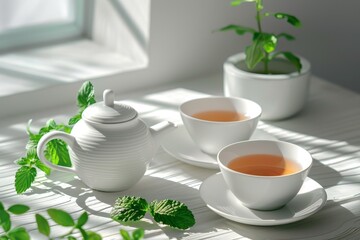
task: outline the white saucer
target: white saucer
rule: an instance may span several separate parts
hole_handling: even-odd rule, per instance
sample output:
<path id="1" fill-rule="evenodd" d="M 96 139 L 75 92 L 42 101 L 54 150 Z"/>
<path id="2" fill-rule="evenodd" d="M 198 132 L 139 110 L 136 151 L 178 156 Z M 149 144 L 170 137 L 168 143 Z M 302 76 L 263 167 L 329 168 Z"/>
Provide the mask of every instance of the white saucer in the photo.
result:
<path id="1" fill-rule="evenodd" d="M 281 209 L 270 211 L 259 211 L 246 208 L 232 193 L 228 188 L 221 173 L 216 174 L 211 176 L 204 181 L 200 187 L 200 195 L 209 208 L 216 213 L 226 218 L 237 222 L 251 225 L 266 226 L 278 225 L 290 223 L 301 220 L 317 212 L 325 205 L 327 197 L 326 193 L 322 186 L 312 179 L 307 177 L 297 196 Z"/>
<path id="2" fill-rule="evenodd" d="M 179 125 L 177 129 L 172 131 L 168 134 L 162 138 L 160 143 L 164 150 L 172 156 L 177 159 L 189 164 L 201 167 L 213 169 L 219 169 L 216 155 L 212 155 L 202 152 L 194 142 L 183 125 Z M 262 130 L 256 129 L 254 133 L 251 137 L 252 140 L 257 139 L 273 140 L 277 140 L 274 136 Z"/>

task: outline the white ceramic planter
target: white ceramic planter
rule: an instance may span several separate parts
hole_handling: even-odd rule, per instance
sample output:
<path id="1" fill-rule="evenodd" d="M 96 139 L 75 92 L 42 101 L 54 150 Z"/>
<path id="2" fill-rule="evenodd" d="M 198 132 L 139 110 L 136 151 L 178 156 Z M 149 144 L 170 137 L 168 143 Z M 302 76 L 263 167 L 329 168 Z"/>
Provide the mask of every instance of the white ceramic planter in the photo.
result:
<path id="1" fill-rule="evenodd" d="M 297 71 L 287 74 L 271 74 L 273 75 L 254 73 L 246 71 L 245 62 L 245 54 L 242 53 L 230 56 L 224 64 L 224 92 L 225 96 L 240 97 L 249 99 L 258 103 L 262 108 L 262 114 L 261 119 L 268 120 L 277 120 L 286 118 L 295 114 L 301 110 L 305 104 L 307 99 L 310 79 L 310 63 L 301 57 L 302 69 L 300 73 L 296 72 Z M 278 60 L 272 63 L 271 70 L 279 72 L 289 72 L 293 67 L 292 65 L 284 60 Z"/>

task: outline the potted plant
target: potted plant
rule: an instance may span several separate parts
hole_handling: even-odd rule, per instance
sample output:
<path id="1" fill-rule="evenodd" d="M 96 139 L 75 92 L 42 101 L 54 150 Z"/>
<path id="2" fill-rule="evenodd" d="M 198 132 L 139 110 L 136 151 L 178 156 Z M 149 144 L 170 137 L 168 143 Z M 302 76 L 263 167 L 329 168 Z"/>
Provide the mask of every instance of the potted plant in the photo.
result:
<path id="1" fill-rule="evenodd" d="M 233 96 L 247 98 L 256 102 L 263 108 L 262 119 L 269 120 L 277 120 L 289 117 L 300 111 L 306 102 L 309 85 L 310 73 L 310 63 L 306 60 L 288 51 L 277 51 L 279 39 L 292 40 L 296 39 L 292 35 L 285 33 L 273 33 L 265 32 L 262 28 L 262 22 L 265 18 L 272 17 L 276 19 L 284 20 L 295 27 L 301 26 L 300 21 L 294 16 L 284 13 L 276 13 L 264 12 L 264 8 L 262 0 L 232 0 L 231 6 L 238 6 L 245 2 L 250 2 L 254 4 L 256 9 L 256 17 L 257 29 L 238 25 L 229 25 L 220 29 L 220 31 L 233 31 L 239 35 L 252 34 L 252 43 L 245 48 L 245 52 L 234 55 L 228 58 L 224 65 L 224 92 L 225 96 Z"/>

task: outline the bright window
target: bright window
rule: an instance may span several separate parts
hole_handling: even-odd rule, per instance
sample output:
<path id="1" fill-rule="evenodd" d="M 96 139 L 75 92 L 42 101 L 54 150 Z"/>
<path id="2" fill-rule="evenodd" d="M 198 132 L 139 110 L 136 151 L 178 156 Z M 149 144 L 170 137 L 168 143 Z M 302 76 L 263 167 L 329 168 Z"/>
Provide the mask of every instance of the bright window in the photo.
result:
<path id="1" fill-rule="evenodd" d="M 43 24 L 63 22 L 71 22 L 74 18 L 74 14 L 72 4 L 69 0 L 65 1 L 51 0 L 34 0 L 30 1 L 16 0 L 7 1 L 9 0 L 2 0 L 0 3 L 2 7 L 0 10 L 0 30 L 1 32 L 24 28 L 24 27 L 37 26 Z"/>
<path id="2" fill-rule="evenodd" d="M 7 51 L 17 50 L 20 48 L 31 46 L 37 44 L 73 38 L 81 35 L 83 31 L 83 12 L 84 4 L 83 0 L 33 0 L 29 1 L 17 0 L 0 0 L 0 50 Z"/>
<path id="3" fill-rule="evenodd" d="M 0 97 L 22 92 L 31 91 L 51 85 L 56 85 L 67 82 L 100 78 L 146 67 L 148 63 L 148 50 L 150 19 L 150 0 L 4 0 L 0 0 Z"/>

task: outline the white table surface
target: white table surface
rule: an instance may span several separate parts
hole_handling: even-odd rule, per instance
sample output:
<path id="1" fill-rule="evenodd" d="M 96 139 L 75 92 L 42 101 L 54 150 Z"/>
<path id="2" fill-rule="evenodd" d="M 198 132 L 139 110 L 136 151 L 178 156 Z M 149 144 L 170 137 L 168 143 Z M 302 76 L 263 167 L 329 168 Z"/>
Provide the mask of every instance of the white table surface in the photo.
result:
<path id="1" fill-rule="evenodd" d="M 144 177 L 140 182 L 130 189 L 122 192 L 106 193 L 91 190 L 72 174 L 54 171 L 49 177 L 40 174 L 32 188 L 22 195 L 16 195 L 14 188 L 14 175 L 18 167 L 12 162 L 24 155 L 27 138 L 25 130 L 28 119 L 33 118 L 33 129 L 37 129 L 52 117 L 58 122 L 64 122 L 76 112 L 75 103 L 71 106 L 59 107 L 46 111 L 22 115 L 8 119 L 1 117 L 0 130 L 0 200 L 7 206 L 17 203 L 28 204 L 32 210 L 24 215 L 13 217 L 13 224 L 23 226 L 30 230 L 33 239 L 42 239 L 36 230 L 34 213 L 44 213 L 49 208 L 61 208 L 71 213 L 74 217 L 78 217 L 84 209 L 90 213 L 89 221 L 84 228 L 99 232 L 105 239 L 120 239 L 118 232 L 120 228 L 131 230 L 138 227 L 145 228 L 145 239 L 304 239 L 360 239 L 360 95 L 344 89 L 314 77 L 307 106 L 301 113 L 287 120 L 260 122 L 259 128 L 282 140 L 297 144 L 308 150 L 313 156 L 315 160 L 309 176 L 321 184 L 327 192 L 328 200 L 324 208 L 314 215 L 301 221 L 285 225 L 268 227 L 249 226 L 225 219 L 212 212 L 201 199 L 198 190 L 201 182 L 218 171 L 191 166 L 174 159 L 160 148 Z M 140 112 L 140 116 L 150 125 L 165 119 L 175 121 L 181 121 L 176 107 L 183 101 L 206 94 L 222 95 L 222 83 L 221 76 L 212 76 L 207 78 L 171 84 L 156 88 L 120 96 L 115 99 L 124 100 Z M 170 198 L 183 202 L 193 211 L 197 224 L 189 230 L 181 231 L 157 225 L 148 214 L 142 222 L 122 226 L 109 218 L 109 213 L 116 198 L 125 195 L 132 195 L 144 197 L 148 200 Z M 94 89 L 100 92 L 104 89 Z"/>

